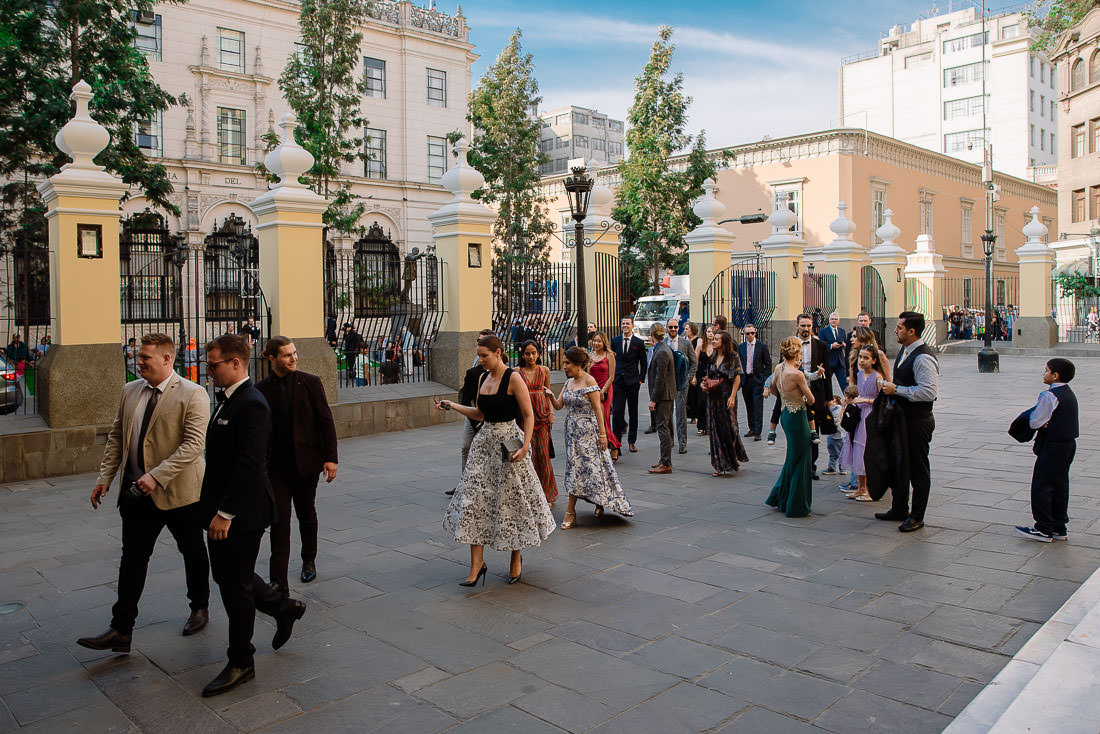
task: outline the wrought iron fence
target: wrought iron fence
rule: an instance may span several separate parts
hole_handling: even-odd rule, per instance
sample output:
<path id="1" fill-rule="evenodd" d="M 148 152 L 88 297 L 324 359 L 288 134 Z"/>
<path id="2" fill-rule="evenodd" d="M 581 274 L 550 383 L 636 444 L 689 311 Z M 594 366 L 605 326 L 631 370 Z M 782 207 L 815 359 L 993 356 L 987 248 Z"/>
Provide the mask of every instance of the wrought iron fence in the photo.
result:
<path id="1" fill-rule="evenodd" d="M 775 272 L 764 269 L 758 259 L 750 262 L 737 263 L 718 273 L 709 286 L 703 297 L 702 325 L 711 323 L 716 315 L 726 315 L 729 323 L 740 330 L 749 324 L 756 325 L 759 340 L 770 345 L 773 335 L 770 323 L 776 307 L 776 293 Z"/>
<path id="2" fill-rule="evenodd" d="M 886 332 L 886 301 L 884 285 L 880 274 L 874 266 L 866 265 L 861 270 L 861 306 L 871 317 L 871 327 L 880 345 L 885 344 Z"/>
<path id="3" fill-rule="evenodd" d="M 925 343 L 932 347 L 937 346 L 937 324 L 940 317 L 933 309 L 934 294 L 930 288 L 919 280 L 914 278 L 907 278 L 905 282 L 906 290 L 906 310 L 920 313 L 925 316 L 926 324 L 922 337 Z"/>
<path id="4" fill-rule="evenodd" d="M 621 318 L 633 314 L 634 297 L 631 292 L 629 272 L 617 256 L 597 251 L 594 258 L 595 264 L 595 274 L 596 313 L 592 319 L 599 330 L 607 334 L 609 339 L 620 332 Z"/>
<path id="5" fill-rule="evenodd" d="M 553 369 L 560 369 L 562 349 L 576 336 L 576 321 L 574 281 L 575 267 L 572 263 L 556 263 L 509 261 L 498 258 L 493 262 L 492 305 L 492 328 L 503 342 L 511 364 L 516 364 L 519 345 L 531 339 L 539 344 L 544 356 L 542 362 Z"/>
<path id="6" fill-rule="evenodd" d="M 1079 295 L 1062 289 L 1055 278 L 1051 283 L 1052 290 L 1053 316 L 1058 326 L 1059 341 L 1073 343 L 1100 343 L 1100 297 Z M 1086 276 L 1086 283 L 1095 287 L 1100 286 L 1100 276 Z"/>
<path id="7" fill-rule="evenodd" d="M 10 244 L 0 244 L 0 326 L 3 330 L 0 334 L 0 415 L 29 415 L 37 412 L 36 374 L 40 361 L 51 345 L 51 328 L 49 255 L 46 243 L 23 240 Z"/>
<path id="8" fill-rule="evenodd" d="M 834 274 L 817 274 L 808 269 L 803 275 L 803 311 L 813 319 L 814 333 L 827 323 L 829 315 L 836 309 L 838 276 Z"/>
<path id="9" fill-rule="evenodd" d="M 326 337 L 337 355 L 338 385 L 344 388 L 407 382 L 425 382 L 431 379 L 432 346 L 445 313 L 443 261 L 416 248 L 403 257 L 380 228 L 372 227 L 352 250 L 337 250 L 329 246 L 325 263 L 325 287 Z"/>

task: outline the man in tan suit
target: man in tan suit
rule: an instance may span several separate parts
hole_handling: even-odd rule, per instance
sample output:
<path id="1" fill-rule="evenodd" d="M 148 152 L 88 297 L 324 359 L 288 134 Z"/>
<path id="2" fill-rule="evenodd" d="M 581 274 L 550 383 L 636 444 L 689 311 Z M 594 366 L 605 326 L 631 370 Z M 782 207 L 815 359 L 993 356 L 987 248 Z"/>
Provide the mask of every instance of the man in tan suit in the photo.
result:
<path id="1" fill-rule="evenodd" d="M 124 385 L 120 406 L 109 433 L 101 466 L 91 497 L 92 508 L 97 508 L 120 469 L 122 474 L 118 503 L 122 521 L 123 549 L 119 572 L 118 595 L 109 629 L 99 636 L 80 638 L 77 644 L 92 649 L 128 653 L 150 558 L 162 529 L 167 526 L 184 558 L 187 589 L 191 612 L 182 632 L 186 637 L 199 631 L 208 623 L 209 565 L 203 534 L 204 523 L 198 505 L 204 470 L 203 456 L 210 401 L 204 389 L 173 372 L 175 345 L 167 334 L 154 333 L 142 337 L 136 363 L 142 378 Z"/>

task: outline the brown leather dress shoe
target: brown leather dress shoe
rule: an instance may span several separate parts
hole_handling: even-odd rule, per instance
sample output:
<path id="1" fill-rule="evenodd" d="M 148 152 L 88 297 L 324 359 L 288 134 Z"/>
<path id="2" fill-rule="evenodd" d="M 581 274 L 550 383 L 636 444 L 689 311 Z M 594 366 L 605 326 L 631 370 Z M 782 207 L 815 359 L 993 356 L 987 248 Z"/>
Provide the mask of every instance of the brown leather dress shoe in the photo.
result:
<path id="1" fill-rule="evenodd" d="M 654 474 L 666 474 L 672 472 L 672 467 L 669 465 L 659 465 L 659 466 L 649 469 L 647 473 Z"/>
<path id="2" fill-rule="evenodd" d="M 190 636 L 202 630 L 207 624 L 209 620 L 208 610 L 204 608 L 192 611 L 183 628 L 182 633 L 183 636 Z"/>
<path id="3" fill-rule="evenodd" d="M 114 652 L 129 654 L 131 648 L 132 634 L 119 632 L 112 628 L 108 628 L 105 632 L 97 636 L 80 638 L 76 641 L 80 646 L 95 650 L 110 650 Z"/>

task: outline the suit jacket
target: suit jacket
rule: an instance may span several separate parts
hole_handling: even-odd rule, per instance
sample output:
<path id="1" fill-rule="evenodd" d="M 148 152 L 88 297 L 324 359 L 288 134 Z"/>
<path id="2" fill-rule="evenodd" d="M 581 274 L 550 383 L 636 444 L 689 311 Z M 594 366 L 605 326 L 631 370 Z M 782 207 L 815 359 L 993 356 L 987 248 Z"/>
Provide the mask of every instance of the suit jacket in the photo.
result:
<path id="1" fill-rule="evenodd" d="M 613 383 L 631 386 L 644 382 L 647 374 L 647 351 L 646 346 L 642 339 L 635 335 L 631 337 L 624 351 L 624 338 L 621 334 L 611 339 L 611 347 L 616 357 L 616 370 Z"/>
<path id="2" fill-rule="evenodd" d="M 825 366 L 825 374 L 821 379 L 813 380 L 808 383 L 815 400 L 811 411 L 815 419 L 818 430 L 822 433 L 833 433 L 831 414 L 825 403 L 832 398 L 832 371 L 830 366 L 828 349 L 818 337 L 811 337 L 811 368 L 816 371 L 819 366 Z"/>
<path id="3" fill-rule="evenodd" d="M 829 355 L 828 359 L 830 372 L 835 372 L 841 368 L 846 369 L 848 362 L 847 344 L 848 335 L 841 327 L 834 328 L 826 324 L 818 333 L 818 338 L 824 343 Z M 840 343 L 842 348 L 836 349 L 832 348 L 833 343 Z"/>
<path id="4" fill-rule="evenodd" d="M 304 477 L 315 476 L 321 472 L 325 462 L 338 463 L 336 430 L 322 381 L 319 377 L 302 371 L 294 371 L 295 383 L 293 392 L 292 419 L 292 435 L 296 464 L 299 474 Z M 257 383 L 256 387 L 268 402 L 269 406 L 274 402 L 277 386 L 274 374 Z"/>
<path id="5" fill-rule="evenodd" d="M 209 397 L 202 387 L 173 373 L 151 416 L 142 447 L 145 468 L 154 478 L 159 486 L 150 494 L 158 509 L 167 510 L 189 505 L 199 500 L 204 471 L 203 450 L 205 443 L 206 424 L 209 418 Z M 125 384 L 116 416 L 109 432 L 96 483 L 109 486 L 121 468 L 125 474 L 134 427 L 134 413 L 147 382 L 143 378 Z"/>
<path id="6" fill-rule="evenodd" d="M 671 348 L 665 341 L 661 341 L 653 349 L 648 371 L 650 401 L 674 400 L 677 395 L 674 359 Z"/>
<path id="7" fill-rule="evenodd" d="M 202 483 L 201 500 L 205 517 L 210 520 L 219 510 L 234 516 L 230 532 L 261 530 L 272 523 L 274 516 L 274 495 L 267 471 L 267 454 L 271 428 L 271 412 L 266 399 L 249 380 L 238 387 L 213 413 L 207 430 L 206 451 L 206 472 Z"/>
<path id="8" fill-rule="evenodd" d="M 757 339 L 754 345 L 752 371 L 751 376 L 762 381 L 767 379 L 772 371 L 772 359 L 766 344 Z M 747 342 L 742 341 L 737 347 L 743 369 L 748 367 L 747 361 L 748 347 Z"/>

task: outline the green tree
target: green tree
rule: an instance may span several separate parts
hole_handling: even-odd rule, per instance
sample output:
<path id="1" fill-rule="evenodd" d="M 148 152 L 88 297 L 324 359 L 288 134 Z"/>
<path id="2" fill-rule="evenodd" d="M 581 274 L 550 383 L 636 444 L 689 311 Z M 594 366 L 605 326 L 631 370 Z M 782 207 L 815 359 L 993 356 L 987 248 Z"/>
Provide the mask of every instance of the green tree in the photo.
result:
<path id="1" fill-rule="evenodd" d="M 349 234 L 362 234 L 366 230 L 359 222 L 367 207 L 351 191 L 351 184 L 341 173 L 345 165 L 366 160 L 365 140 L 362 134 L 368 124 L 361 111 L 361 100 L 367 91 L 365 76 L 360 71 L 361 28 L 370 3 L 365 0 L 302 0 L 299 18 L 301 38 L 297 52 L 292 54 L 279 80 L 279 85 L 298 120 L 295 136 L 297 141 L 314 156 L 315 164 L 305 175 L 306 183 L 317 193 L 329 199 L 330 203 L 322 218 L 327 227 Z M 268 139 L 269 146 L 278 141 Z"/>
<path id="2" fill-rule="evenodd" d="M 177 214 L 177 208 L 167 199 L 172 190 L 164 166 L 149 159 L 137 146 L 134 130 L 138 120 L 147 120 L 171 106 L 186 102 L 185 97 L 170 95 L 153 80 L 145 56 L 134 45 L 136 35 L 132 19 L 138 11 L 153 11 L 154 0 L 6 0 L 0 19 L 0 69 L 4 69 L 4 80 L 0 87 L 0 217 L 0 230 L 5 240 L 24 244 L 45 243 L 44 208 L 35 188 L 36 182 L 57 172 L 69 159 L 54 146 L 54 135 L 74 114 L 70 96 L 73 84 L 82 79 L 92 86 L 94 97 L 90 106 L 91 115 L 111 133 L 111 142 L 95 161 L 139 189 L 154 205 Z"/>
<path id="3" fill-rule="evenodd" d="M 521 45 L 522 31 L 517 28 L 495 61 L 486 71 L 469 99 L 467 118 L 474 130 L 469 157 L 470 162 L 485 178 L 485 186 L 474 192 L 473 197 L 498 209 L 493 231 L 497 243 L 496 260 L 530 262 L 545 261 L 548 254 L 548 242 L 554 227 L 546 213 L 546 200 L 539 192 L 539 166 L 547 159 L 538 149 L 541 130 L 540 122 L 531 112 L 541 101 L 533 74 L 533 60 L 531 54 L 524 54 Z"/>
<path id="4" fill-rule="evenodd" d="M 629 155 L 619 166 L 622 178 L 613 215 L 624 227 L 621 237 L 620 259 L 630 272 L 634 294 L 645 294 L 656 291 L 664 269 L 686 272 L 685 234 L 700 222 L 691 209 L 691 202 L 702 194 L 702 184 L 726 159 L 725 153 L 707 154 L 705 147 L 705 132 L 694 138 L 686 132 L 687 110 L 692 100 L 684 94 L 682 73 L 669 75 L 674 47 L 670 41 L 673 31 L 667 26 L 661 28 L 647 64 L 635 81 L 635 100 L 628 114 L 629 128 L 625 137 Z M 683 165 L 672 166 L 669 159 L 679 151 L 691 147 Z"/>
<path id="5" fill-rule="evenodd" d="M 1036 0 L 1035 5 L 1026 12 L 1030 28 L 1039 30 L 1039 34 L 1031 47 L 1035 50 L 1049 50 L 1061 33 L 1080 22 L 1090 10 L 1100 6 L 1100 0 Z"/>

